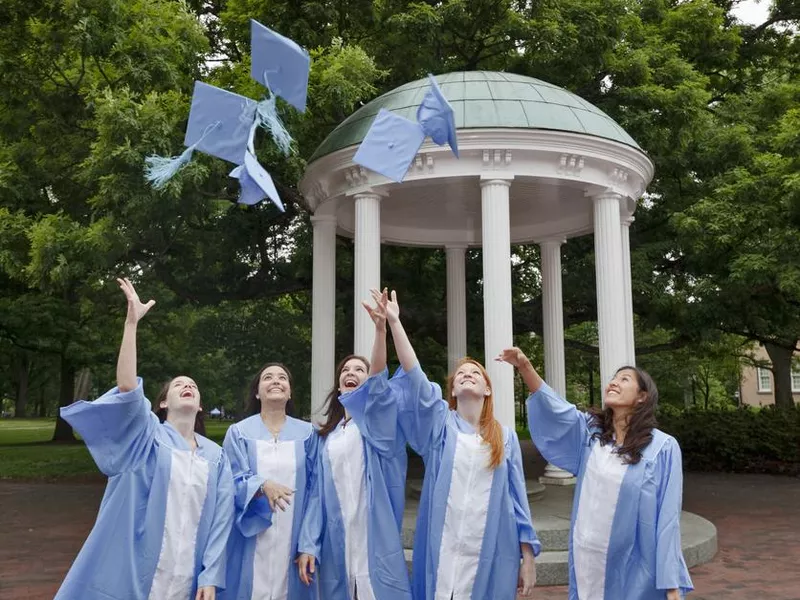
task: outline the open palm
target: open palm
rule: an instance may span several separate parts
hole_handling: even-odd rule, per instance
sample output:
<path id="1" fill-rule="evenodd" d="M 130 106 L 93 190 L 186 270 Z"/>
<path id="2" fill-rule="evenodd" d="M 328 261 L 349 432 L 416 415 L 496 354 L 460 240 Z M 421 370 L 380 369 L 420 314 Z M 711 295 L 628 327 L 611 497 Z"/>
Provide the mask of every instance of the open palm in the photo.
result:
<path id="1" fill-rule="evenodd" d="M 397 299 L 397 293 L 393 290 L 390 296 L 386 298 L 385 306 L 386 314 L 387 318 L 390 323 L 396 323 L 399 319 L 400 310 L 399 305 Z"/>
<path id="2" fill-rule="evenodd" d="M 128 278 L 118 279 L 117 280 L 127 299 L 127 310 L 126 323 L 133 324 L 137 324 L 140 319 L 146 314 L 155 303 L 155 300 L 151 300 L 146 303 L 142 303 L 133 285 Z"/>

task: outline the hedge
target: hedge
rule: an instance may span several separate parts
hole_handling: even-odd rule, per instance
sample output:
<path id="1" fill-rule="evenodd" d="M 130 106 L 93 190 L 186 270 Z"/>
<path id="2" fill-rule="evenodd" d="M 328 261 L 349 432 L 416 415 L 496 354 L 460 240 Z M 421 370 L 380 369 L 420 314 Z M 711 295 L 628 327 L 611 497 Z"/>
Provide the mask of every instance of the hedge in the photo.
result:
<path id="1" fill-rule="evenodd" d="M 771 473 L 800 475 L 800 406 L 793 409 L 779 410 L 772 407 L 704 410 L 698 409 L 675 410 L 668 407 L 661 408 L 659 416 L 659 428 L 677 438 L 682 450 L 685 470 Z"/>

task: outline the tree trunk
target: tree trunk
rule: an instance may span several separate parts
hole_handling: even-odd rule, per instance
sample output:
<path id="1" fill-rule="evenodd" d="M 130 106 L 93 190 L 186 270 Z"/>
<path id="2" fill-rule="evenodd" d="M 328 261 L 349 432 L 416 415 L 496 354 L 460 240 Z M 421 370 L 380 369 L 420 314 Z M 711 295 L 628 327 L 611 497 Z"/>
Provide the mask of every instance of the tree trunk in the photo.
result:
<path id="1" fill-rule="evenodd" d="M 791 369 L 794 344 L 791 349 L 770 343 L 765 343 L 764 346 L 770 358 L 772 366 L 774 385 L 775 406 L 782 409 L 793 408 L 794 404 L 791 388 Z"/>
<path id="2" fill-rule="evenodd" d="M 63 354 L 61 357 L 59 401 L 59 408 L 67 406 L 72 403 L 74 399 L 75 377 L 75 368 Z M 53 441 L 73 441 L 75 440 L 71 426 L 57 414 L 56 426 L 53 437 Z"/>
<path id="3" fill-rule="evenodd" d="M 87 400 L 91 386 L 91 369 L 87 367 L 78 371 L 75 386 L 75 390 L 73 400 Z"/>
<path id="4" fill-rule="evenodd" d="M 46 417 L 46 407 L 44 387 L 42 387 L 39 392 L 38 399 L 36 406 L 37 413 L 36 413 L 38 417 L 42 418 Z"/>
<path id="5" fill-rule="evenodd" d="M 17 393 L 15 403 L 15 418 L 24 418 L 26 414 L 29 392 L 30 364 L 30 359 L 28 353 L 23 351 L 20 360 L 18 368 L 18 380 Z"/>

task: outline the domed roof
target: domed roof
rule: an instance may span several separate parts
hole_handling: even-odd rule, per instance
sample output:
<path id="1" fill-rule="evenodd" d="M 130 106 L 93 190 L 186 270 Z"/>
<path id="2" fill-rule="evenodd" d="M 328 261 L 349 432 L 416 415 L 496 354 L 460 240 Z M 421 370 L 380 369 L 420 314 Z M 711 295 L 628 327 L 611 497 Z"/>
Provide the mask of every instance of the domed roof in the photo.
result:
<path id="1" fill-rule="evenodd" d="M 640 149 L 638 145 L 625 130 L 601 110 L 578 96 L 562 88 L 534 78 L 509 73 L 486 71 L 451 72 L 436 76 L 443 93 L 453 107 L 457 129 L 462 130 L 484 128 L 545 129 L 571 132 L 609 139 Z M 429 86 L 428 78 L 424 78 L 401 86 L 376 98 L 356 111 L 332 131 L 309 159 L 309 163 L 343 148 L 358 144 L 363 140 L 376 114 L 383 108 L 415 121 L 417 108 Z"/>

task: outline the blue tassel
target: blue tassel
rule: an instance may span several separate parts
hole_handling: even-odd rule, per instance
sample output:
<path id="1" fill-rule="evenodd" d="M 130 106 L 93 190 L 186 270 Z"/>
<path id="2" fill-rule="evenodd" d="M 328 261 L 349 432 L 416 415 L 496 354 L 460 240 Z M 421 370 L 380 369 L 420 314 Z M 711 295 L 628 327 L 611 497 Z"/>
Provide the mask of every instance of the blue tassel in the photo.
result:
<path id="1" fill-rule="evenodd" d="M 276 104 L 276 97 L 273 93 L 269 98 L 258 103 L 256 107 L 256 126 L 262 127 L 270 133 L 277 145 L 285 155 L 289 154 L 292 138 L 281 121 L 277 113 Z"/>
<path id="2" fill-rule="evenodd" d="M 191 160 L 193 152 L 198 144 L 187 147 L 182 154 L 176 157 L 171 157 L 167 158 L 155 155 L 150 156 L 145 159 L 146 164 L 145 173 L 145 177 L 155 189 L 160 189 L 186 164 Z"/>

